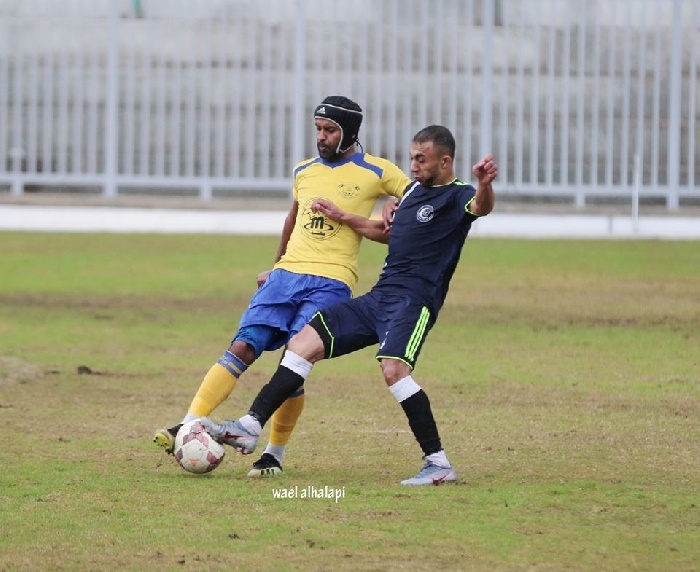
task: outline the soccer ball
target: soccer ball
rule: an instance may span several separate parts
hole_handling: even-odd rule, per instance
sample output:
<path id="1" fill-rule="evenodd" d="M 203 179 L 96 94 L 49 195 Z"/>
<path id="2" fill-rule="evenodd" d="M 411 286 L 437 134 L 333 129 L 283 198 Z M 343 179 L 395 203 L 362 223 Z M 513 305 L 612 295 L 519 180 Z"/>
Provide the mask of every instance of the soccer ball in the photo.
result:
<path id="1" fill-rule="evenodd" d="M 198 420 L 194 420 L 183 425 L 178 432 L 175 439 L 174 454 L 176 460 L 183 469 L 192 473 L 201 474 L 213 471 L 221 462 L 225 455 L 225 447 L 214 440 L 206 431 L 202 423 Z"/>

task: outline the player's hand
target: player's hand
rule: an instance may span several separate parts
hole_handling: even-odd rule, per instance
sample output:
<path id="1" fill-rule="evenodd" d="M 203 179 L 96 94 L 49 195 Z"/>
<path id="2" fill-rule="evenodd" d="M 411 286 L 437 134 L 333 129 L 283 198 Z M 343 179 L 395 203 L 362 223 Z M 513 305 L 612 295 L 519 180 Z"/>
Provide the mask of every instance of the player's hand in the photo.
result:
<path id="1" fill-rule="evenodd" d="M 389 198 L 389 199 L 385 201 L 382 211 L 382 219 L 384 223 L 384 228 L 385 232 L 389 232 L 394 218 L 394 214 L 398 208 L 399 201 L 393 198 Z"/>
<path id="2" fill-rule="evenodd" d="M 262 286 L 262 285 L 268 278 L 272 270 L 267 270 L 258 274 L 256 278 L 257 283 L 258 287 Z"/>
<path id="3" fill-rule="evenodd" d="M 494 158 L 492 154 L 487 155 L 474 165 L 472 169 L 473 174 L 480 183 L 485 184 L 491 183 L 497 176 L 498 172 L 498 167 L 493 160 Z"/>
<path id="4" fill-rule="evenodd" d="M 319 212 L 329 219 L 338 222 L 342 222 L 342 218 L 346 213 L 332 202 L 326 199 L 322 199 L 318 198 L 313 201 L 311 207 L 312 212 L 319 213 Z"/>

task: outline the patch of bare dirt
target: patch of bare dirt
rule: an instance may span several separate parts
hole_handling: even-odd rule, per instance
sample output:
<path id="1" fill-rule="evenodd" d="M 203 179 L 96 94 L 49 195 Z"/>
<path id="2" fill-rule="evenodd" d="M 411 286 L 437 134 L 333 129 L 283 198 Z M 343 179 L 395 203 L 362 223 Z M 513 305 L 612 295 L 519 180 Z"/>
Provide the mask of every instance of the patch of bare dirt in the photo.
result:
<path id="1" fill-rule="evenodd" d="M 22 383 L 43 376 L 43 372 L 35 365 L 17 358 L 0 356 L 0 387 L 8 385 Z"/>

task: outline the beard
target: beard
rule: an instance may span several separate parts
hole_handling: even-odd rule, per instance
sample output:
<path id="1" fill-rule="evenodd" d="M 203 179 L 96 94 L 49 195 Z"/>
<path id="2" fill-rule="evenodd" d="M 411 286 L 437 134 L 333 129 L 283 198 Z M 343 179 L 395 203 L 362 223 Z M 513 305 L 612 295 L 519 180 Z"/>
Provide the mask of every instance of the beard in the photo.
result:
<path id="1" fill-rule="evenodd" d="M 340 159 L 340 155 L 336 151 L 336 150 L 324 145 L 318 144 L 317 142 L 317 149 L 320 157 L 328 162 L 336 162 Z"/>
<path id="2" fill-rule="evenodd" d="M 418 180 L 421 185 L 426 188 L 434 186 L 434 184 L 436 180 L 436 176 L 434 175 L 429 175 L 431 176 L 418 177 L 414 177 L 415 180 Z"/>

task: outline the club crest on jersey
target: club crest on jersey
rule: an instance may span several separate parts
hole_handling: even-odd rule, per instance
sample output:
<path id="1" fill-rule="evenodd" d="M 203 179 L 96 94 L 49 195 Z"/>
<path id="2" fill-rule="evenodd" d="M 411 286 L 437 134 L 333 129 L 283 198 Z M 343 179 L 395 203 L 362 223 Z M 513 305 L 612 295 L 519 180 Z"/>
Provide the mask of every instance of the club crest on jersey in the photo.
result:
<path id="1" fill-rule="evenodd" d="M 360 192 L 360 187 L 354 184 L 350 183 L 342 183 L 338 185 L 338 191 L 340 195 L 346 198 L 352 198 L 357 196 Z"/>
<path id="2" fill-rule="evenodd" d="M 429 222 L 434 216 L 434 209 L 432 205 L 424 205 L 419 207 L 416 214 L 416 217 L 419 222 Z"/>

